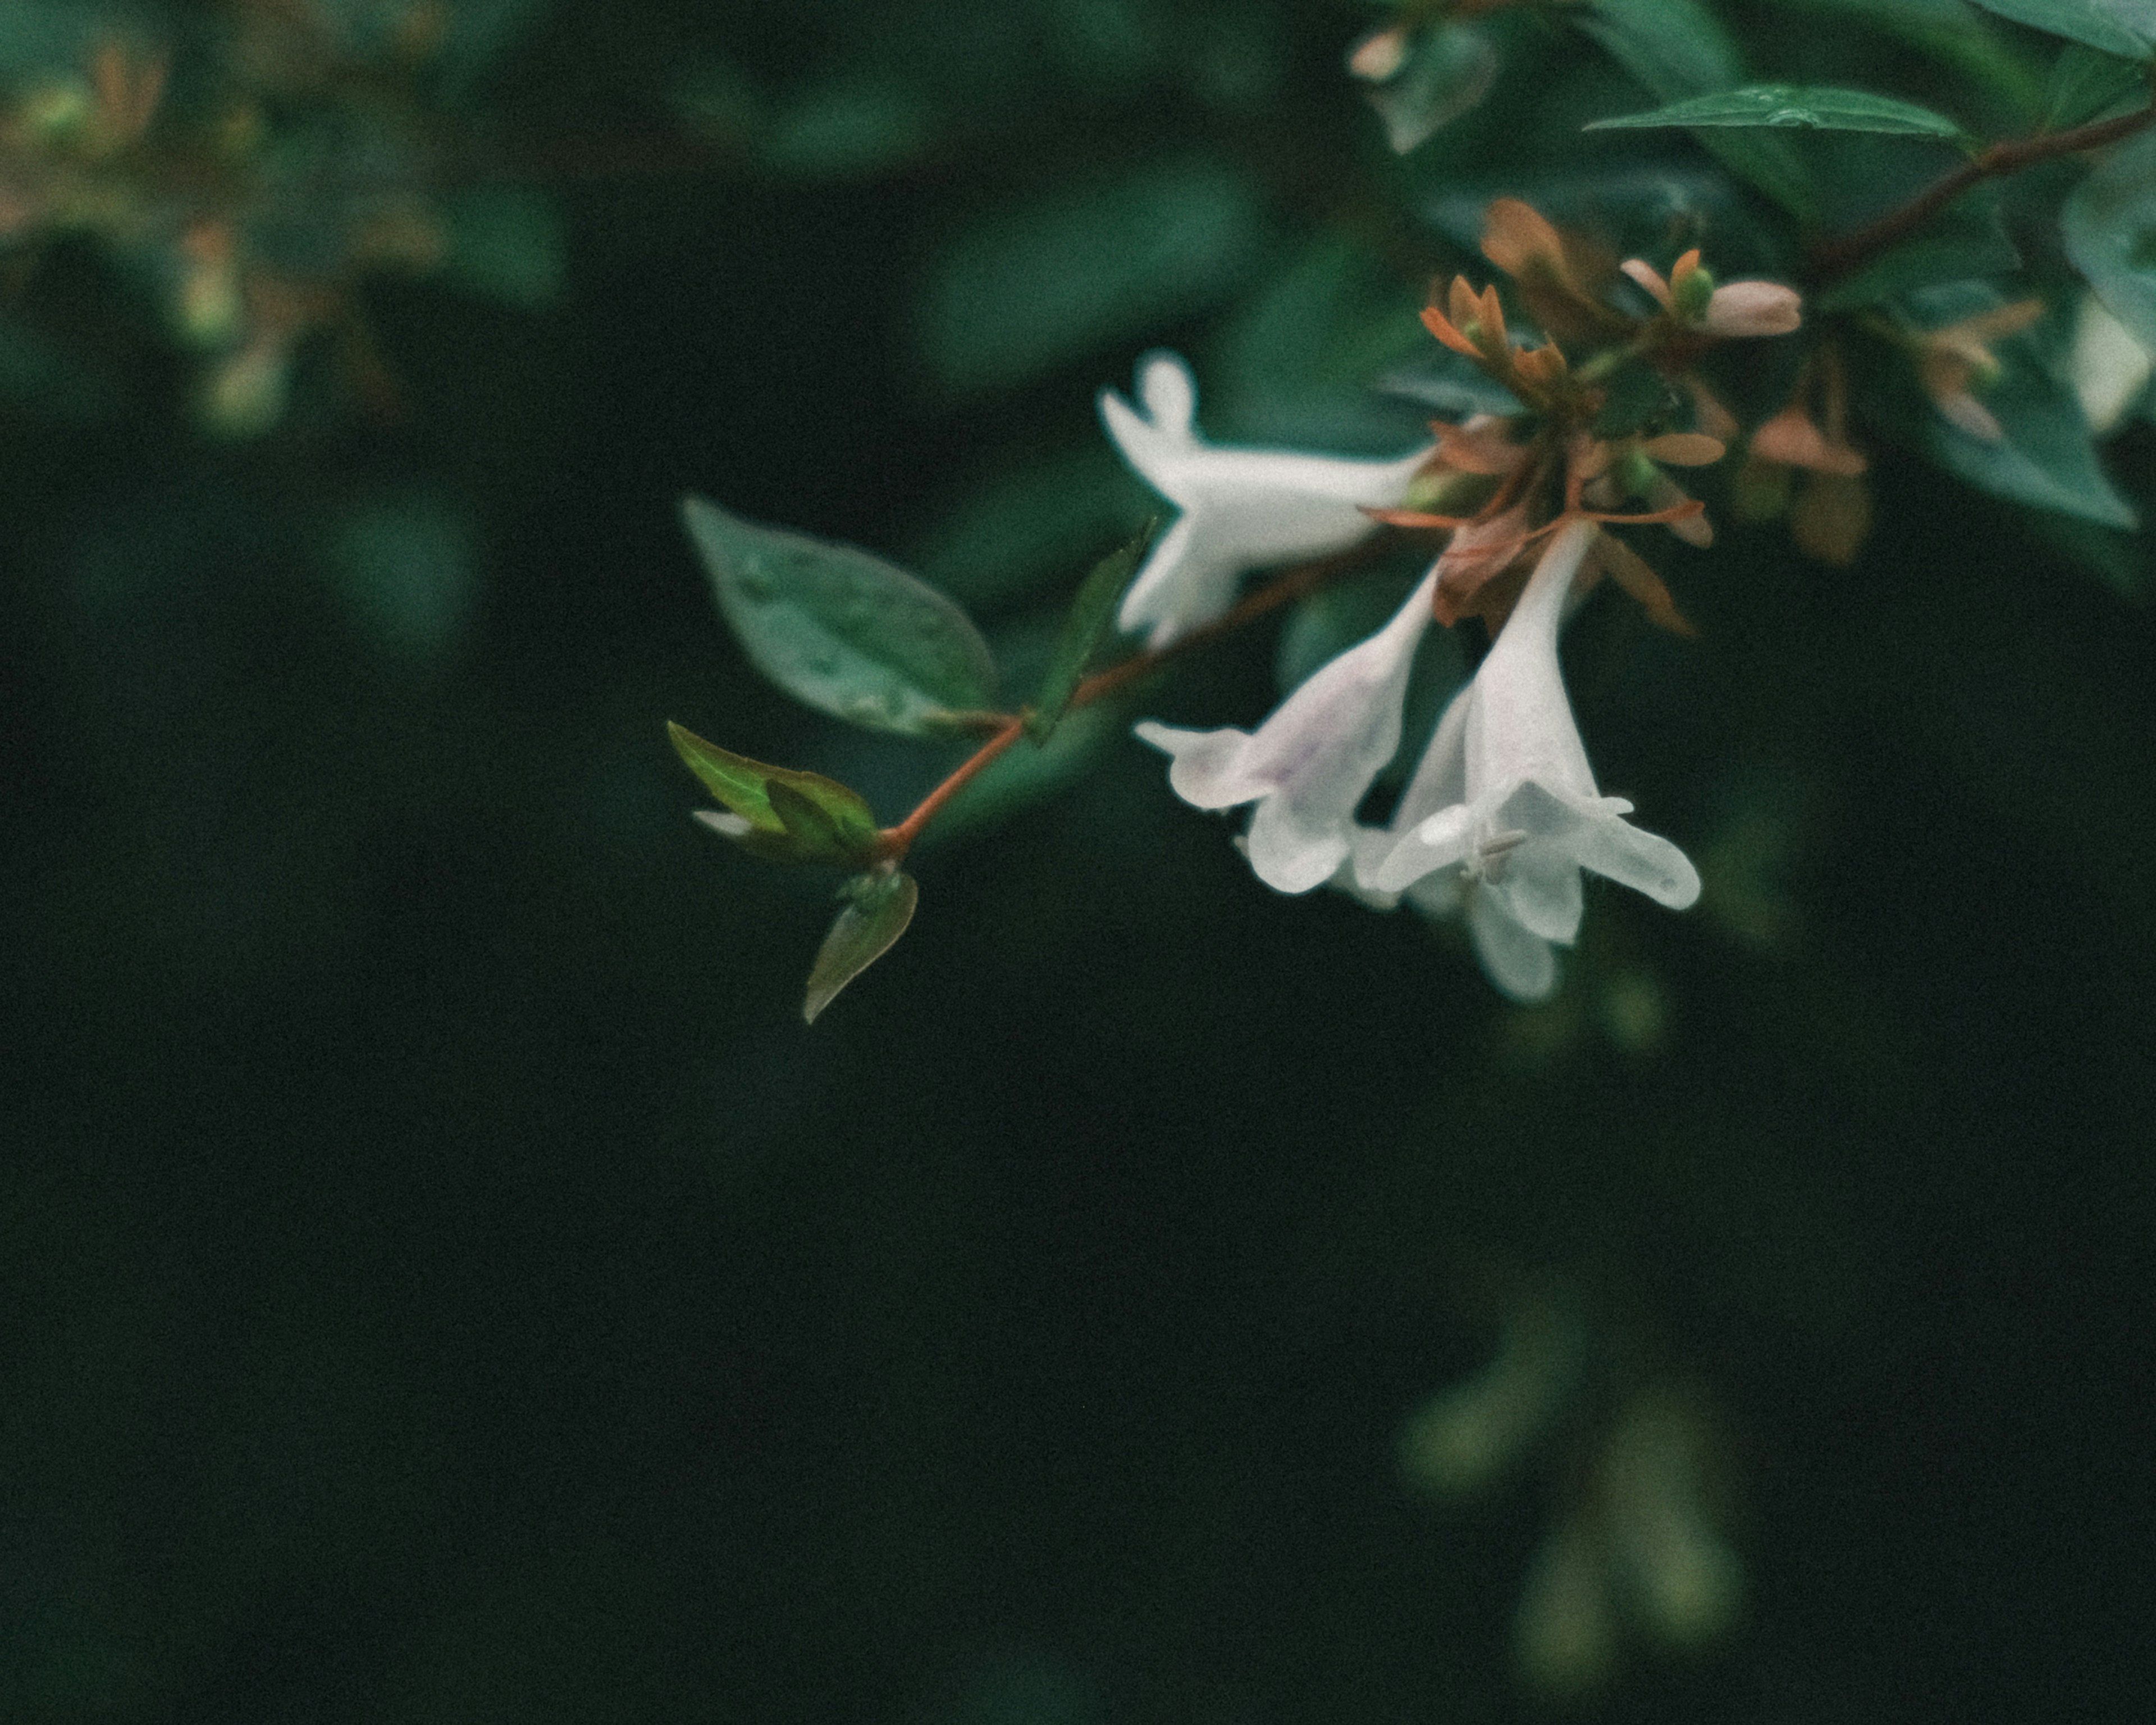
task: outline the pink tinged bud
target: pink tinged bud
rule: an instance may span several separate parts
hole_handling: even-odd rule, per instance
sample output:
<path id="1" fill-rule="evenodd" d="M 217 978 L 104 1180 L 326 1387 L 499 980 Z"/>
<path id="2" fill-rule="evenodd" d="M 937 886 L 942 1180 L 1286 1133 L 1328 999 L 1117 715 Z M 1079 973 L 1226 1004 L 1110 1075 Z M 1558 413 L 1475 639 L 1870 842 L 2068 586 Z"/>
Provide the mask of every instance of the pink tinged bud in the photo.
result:
<path id="1" fill-rule="evenodd" d="M 1790 333 L 1799 328 L 1802 321 L 1800 295 L 1794 290 L 1781 285 L 1762 281 L 1740 281 L 1716 288 L 1709 301 L 1702 326 L 1709 333 L 1727 337 L 1763 336 Z"/>

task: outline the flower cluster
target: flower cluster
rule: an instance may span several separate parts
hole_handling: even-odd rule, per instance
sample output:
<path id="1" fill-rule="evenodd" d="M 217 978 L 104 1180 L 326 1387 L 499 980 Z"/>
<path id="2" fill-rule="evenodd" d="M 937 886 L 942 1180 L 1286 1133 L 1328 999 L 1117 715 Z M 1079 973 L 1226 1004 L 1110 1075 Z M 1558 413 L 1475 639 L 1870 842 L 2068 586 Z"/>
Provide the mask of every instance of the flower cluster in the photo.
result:
<path id="1" fill-rule="evenodd" d="M 1541 326 L 1596 342 L 1615 362 L 1573 368 L 1555 338 L 1530 347 L 1511 334 L 1496 292 L 1459 280 L 1423 316 L 1432 334 L 1511 391 L 1522 411 L 1434 425 L 1435 442 L 1386 462 L 1207 445 L 1195 432 L 1195 387 L 1180 359 L 1154 355 L 1141 367 L 1138 408 L 1111 391 L 1101 401 L 1106 428 L 1129 462 L 1183 513 L 1129 591 L 1120 620 L 1159 645 L 1222 614 L 1248 570 L 1343 551 L 1384 524 L 1448 536 L 1429 572 L 1389 624 L 1315 671 L 1254 732 L 1140 724 L 1138 735 L 1171 756 L 1170 784 L 1183 799 L 1207 810 L 1254 805 L 1243 846 L 1259 879 L 1287 894 L 1332 883 L 1378 908 L 1407 901 L 1430 916 L 1460 915 L 1492 982 L 1517 1000 L 1544 999 L 1558 983 L 1555 949 L 1576 939 L 1583 916 L 1582 870 L 1616 880 L 1678 910 L 1698 898 L 1699 875 L 1676 845 L 1630 824 L 1630 803 L 1599 791 L 1558 670 L 1558 633 L 1571 608 L 1606 575 L 1671 630 L 1691 632 L 1661 579 L 1609 526 L 1660 524 L 1697 546 L 1712 538 L 1703 510 L 1664 470 L 1718 462 L 1735 426 L 1691 366 L 1720 340 L 1789 332 L 1801 321 L 1795 293 L 1766 281 L 1716 285 L 1691 252 L 1666 278 L 1640 259 L 1606 269 L 1523 203 L 1501 199 L 1491 210 L 1484 249 L 1517 280 Z M 1444 713 L 1389 824 L 1359 824 L 1357 809 L 1400 745 L 1409 674 L 1427 628 L 1472 614 L 1489 625 L 1495 644 Z M 1625 363 L 1652 366 L 1695 403 L 1695 426 L 1599 433 L 1611 372 Z M 1839 443 L 1839 403 L 1831 438 L 1772 424 L 1753 439 L 1754 460 L 1795 459 L 1845 475 L 1862 460 Z M 1606 281 L 1620 273 L 1645 290 L 1656 309 L 1642 317 L 1608 303 Z"/>

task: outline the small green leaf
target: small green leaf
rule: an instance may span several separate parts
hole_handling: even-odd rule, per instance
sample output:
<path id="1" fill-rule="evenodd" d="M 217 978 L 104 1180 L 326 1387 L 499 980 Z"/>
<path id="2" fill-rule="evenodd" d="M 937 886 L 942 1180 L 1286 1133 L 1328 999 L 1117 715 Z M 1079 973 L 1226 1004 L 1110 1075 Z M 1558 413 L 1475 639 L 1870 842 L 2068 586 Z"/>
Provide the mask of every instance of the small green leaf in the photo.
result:
<path id="1" fill-rule="evenodd" d="M 1716 15 L 1697 0 L 1594 0 L 1589 6 L 1565 8 L 1565 13 L 1659 100 L 1674 102 L 1742 85 L 1747 70 L 1732 38 Z M 1802 221 L 1815 218 L 1819 202 L 1814 175 L 1787 140 L 1762 131 L 1708 128 L 1696 134 L 1698 143 L 1756 190 Z"/>
<path id="2" fill-rule="evenodd" d="M 2073 43 L 2061 53 L 2053 68 L 2046 106 L 2046 128 L 2051 130 L 2068 129 L 2097 119 L 2115 108 L 2123 111 L 2130 100 L 2147 90 L 2146 68 L 2138 63 Z"/>
<path id="3" fill-rule="evenodd" d="M 670 721 L 669 736 L 681 759 L 729 812 L 701 811 L 698 818 L 755 855 L 783 862 L 863 867 L 875 860 L 877 850 L 877 825 L 867 803 L 851 788 L 818 773 L 768 766 L 726 751 Z"/>
<path id="4" fill-rule="evenodd" d="M 2067 199 L 2061 213 L 2061 230 L 2067 254 L 2107 308 L 2144 346 L 2156 347 L 2156 131 L 2148 131 L 2127 142 L 2084 178 Z"/>
<path id="5" fill-rule="evenodd" d="M 2046 33 L 2060 36 L 2110 54 L 2146 59 L 2152 38 L 2156 38 L 2156 9 L 2139 8 L 2146 16 L 2137 18 L 2129 0 L 1975 0 L 1984 9 Z"/>
<path id="6" fill-rule="evenodd" d="M 1953 140 L 1962 137 L 1961 127 L 1946 116 L 1911 103 L 1865 91 L 1840 87 L 1754 85 L 1681 100 L 1649 112 L 1592 121 L 1587 131 L 1672 127 L 1749 127 L 1797 128 L 1926 136 Z"/>
<path id="7" fill-rule="evenodd" d="M 1061 721 L 1090 660 L 1152 542 L 1158 520 L 1147 523 L 1137 536 L 1097 563 L 1082 583 L 1061 628 L 1039 692 L 1025 718 L 1027 732 L 1035 744 L 1045 743 Z"/>
<path id="8" fill-rule="evenodd" d="M 684 518 L 714 586 L 721 611 L 758 670 L 804 704 L 870 729 L 923 736 L 950 728 L 954 714 L 993 706 L 996 668 L 988 644 L 957 604 L 905 571 L 859 549 L 750 522 L 693 495 L 684 501 Z"/>
<path id="9" fill-rule="evenodd" d="M 842 890 L 848 901 L 839 913 L 816 957 L 808 980 L 803 1007 L 804 1021 L 812 1024 L 844 988 L 894 945 L 909 926 L 917 905 L 918 890 L 913 877 L 891 869 L 857 876 Z"/>

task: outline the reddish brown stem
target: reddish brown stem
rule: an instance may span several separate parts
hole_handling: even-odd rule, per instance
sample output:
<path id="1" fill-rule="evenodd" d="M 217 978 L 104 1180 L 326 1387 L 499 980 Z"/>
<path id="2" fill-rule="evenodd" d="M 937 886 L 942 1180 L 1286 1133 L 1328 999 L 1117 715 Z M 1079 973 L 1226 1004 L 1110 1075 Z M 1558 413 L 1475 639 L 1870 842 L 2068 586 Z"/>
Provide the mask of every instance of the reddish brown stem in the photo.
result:
<path id="1" fill-rule="evenodd" d="M 1964 192 L 1988 179 L 2011 174 L 2039 162 L 2110 144 L 2156 124 L 2156 105 L 2128 115 L 2092 123 L 2062 132 L 1991 145 L 1897 209 L 1849 234 L 1828 239 L 1813 249 L 1810 285 L 1815 290 L 1842 279 L 1923 226 Z"/>
<path id="2" fill-rule="evenodd" d="M 931 792 L 903 822 L 879 834 L 879 853 L 886 860 L 901 860 L 924 828 L 966 784 L 1007 751 L 1024 732 L 1024 720 L 1017 716 L 1007 716 L 1001 729 Z"/>
<path id="3" fill-rule="evenodd" d="M 1373 549 L 1367 545 L 1295 568 L 1255 593 L 1219 618 L 1158 649 L 1148 649 L 1080 682 L 1068 703 L 1071 711 L 1086 706 L 1146 676 L 1168 661 L 1219 638 L 1304 595 L 1368 560 Z M 888 862 L 901 860 L 922 830 L 965 785 L 1014 744 L 1025 729 L 1022 715 L 994 715 L 997 732 L 934 788 L 902 823 L 879 833 L 879 855 Z"/>

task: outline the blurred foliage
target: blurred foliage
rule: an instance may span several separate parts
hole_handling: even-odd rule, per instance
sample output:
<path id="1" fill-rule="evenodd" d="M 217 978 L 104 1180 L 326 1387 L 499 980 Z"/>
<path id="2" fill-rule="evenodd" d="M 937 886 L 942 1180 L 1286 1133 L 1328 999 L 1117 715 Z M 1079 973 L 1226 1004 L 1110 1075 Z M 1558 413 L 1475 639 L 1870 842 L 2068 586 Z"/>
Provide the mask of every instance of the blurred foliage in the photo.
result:
<path id="1" fill-rule="evenodd" d="M 1512 407 L 1414 322 L 1431 277 L 1472 273 L 1488 200 L 1519 195 L 1612 254 L 1807 283 L 1809 247 L 1892 210 L 1966 158 L 1938 139 L 1803 129 L 1581 130 L 1748 85 L 1871 91 L 1995 141 L 2103 121 L 2145 103 L 2146 8 L 2087 0 L 1643 0 L 1486 7 L 1300 0 L 630 0 L 0 5 L 0 435 L 14 480 L 0 587 L 8 993 L 0 1266 L 0 1712 L 24 1721 L 877 1718 L 987 1725 L 1238 1718 L 1797 1722 L 2133 1712 L 2141 1624 L 2156 736 L 2146 522 L 2156 500 L 2141 140 L 1994 180 L 1810 303 L 1816 349 L 1709 372 L 1748 429 L 1799 401 L 1863 453 L 1870 531 L 1839 564 L 1806 555 L 1799 518 L 1835 475 L 1733 459 L 1703 485 L 1721 539 L 1656 555 L 1694 642 L 1598 593 L 1568 638 L 1567 672 L 1599 767 L 1685 837 L 1707 891 L 1686 920 L 1599 893 L 1558 996 L 1524 1009 L 1489 993 L 1455 930 L 1259 889 L 1217 825 L 1172 803 L 1127 720 L 1250 718 L 1395 602 L 1425 554 L 1406 550 L 1008 751 L 915 854 L 919 924 L 808 1032 L 790 992 L 832 911 L 830 871 L 794 877 L 712 841 L 660 719 L 850 787 L 886 820 L 917 803 L 971 745 L 856 732 L 783 697 L 727 633 L 677 515 L 684 493 L 921 573 L 971 613 L 1014 701 L 1042 688 L 1079 581 L 1156 507 L 1101 442 L 1094 398 L 1162 343 L 1192 355 L 1216 438 L 1391 455 L 1443 415 Z M 1469 669 L 1472 626 L 1426 648 L 1424 712 Z M 2041 316 L 1996 337 L 1970 321 L 2035 298 Z M 764 791 L 787 833 L 825 827 Z"/>

